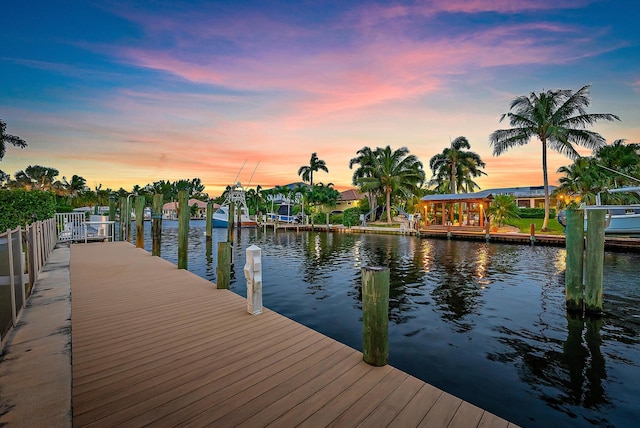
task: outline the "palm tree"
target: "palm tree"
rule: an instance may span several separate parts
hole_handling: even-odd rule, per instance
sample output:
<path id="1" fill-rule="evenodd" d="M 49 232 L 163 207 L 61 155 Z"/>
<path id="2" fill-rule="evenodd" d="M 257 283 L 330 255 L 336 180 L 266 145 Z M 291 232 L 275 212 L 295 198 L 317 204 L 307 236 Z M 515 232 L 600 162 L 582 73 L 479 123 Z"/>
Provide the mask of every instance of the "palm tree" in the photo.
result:
<path id="1" fill-rule="evenodd" d="M 298 175 L 301 175 L 303 181 L 305 182 L 309 181 L 311 186 L 313 186 L 313 175 L 314 171 L 321 171 L 329 172 L 327 167 L 325 161 L 318 158 L 317 153 L 313 152 L 310 159 L 309 165 L 301 166 L 298 171 Z"/>
<path id="2" fill-rule="evenodd" d="M 415 191 L 421 186 L 425 179 L 425 175 L 422 163 L 413 155 L 409 155 L 409 150 L 405 147 L 393 151 L 390 146 L 383 148 L 377 148 L 374 153 L 371 163 L 364 166 L 362 177 L 357 180 L 363 192 L 380 190 L 385 194 L 386 200 L 387 222 L 391 224 L 391 199 L 392 195 L 401 195 L 408 198 Z"/>
<path id="3" fill-rule="evenodd" d="M 598 120 L 605 120 L 609 121 L 620 120 L 618 116 L 609 113 L 597 114 L 587 114 L 586 109 L 590 104 L 589 91 L 590 85 L 585 85 L 577 91 L 567 90 L 550 90 L 539 93 L 531 92 L 528 96 L 524 95 L 516 98 L 510 104 L 511 111 L 502 115 L 499 122 L 509 117 L 511 129 L 500 129 L 493 132 L 489 138 L 495 157 L 500 155 L 513 147 L 526 145 L 535 136 L 542 143 L 542 161 L 545 201 L 545 213 L 542 231 L 548 231 L 549 209 L 549 198 L 547 160 L 547 147 L 573 159 L 580 157 L 573 144 L 575 144 L 594 150 L 606 144 L 605 140 L 600 134 L 586 129 L 587 126 L 595 124 Z"/>
<path id="4" fill-rule="evenodd" d="M 6 123 L 0 118 L 0 161 L 2 160 L 6 152 L 6 145 L 10 144 L 17 147 L 23 148 L 27 147 L 27 143 L 20 137 L 5 133 L 6 129 Z"/>
<path id="5" fill-rule="evenodd" d="M 478 186 L 472 179 L 485 173 L 480 169 L 486 166 L 479 155 L 474 152 L 463 150 L 471 147 L 466 137 L 460 136 L 452 141 L 449 148 L 445 148 L 442 153 L 436 155 L 431 158 L 429 164 L 433 174 L 430 184 L 437 184 L 438 190 L 444 190 L 444 184 L 448 184 L 448 189 L 451 193 L 466 192 L 473 192 Z"/>
<path id="6" fill-rule="evenodd" d="M 352 179 L 352 183 L 355 185 L 359 185 L 359 179 L 372 176 L 374 169 L 368 167 L 374 164 L 375 160 L 375 151 L 366 146 L 356 152 L 358 156 L 350 160 L 349 164 L 349 168 L 352 169 L 354 165 L 358 164 L 359 166 L 354 172 Z M 377 207 L 377 200 L 378 192 L 374 189 L 365 190 L 361 185 L 360 189 L 362 193 L 366 193 L 370 212 L 374 212 Z"/>
<path id="7" fill-rule="evenodd" d="M 514 197 L 515 196 L 500 194 L 496 195 L 490 206 L 489 211 L 492 218 L 496 224 L 500 227 L 504 224 L 505 221 L 511 220 L 519 217 L 519 209 Z"/>
<path id="8" fill-rule="evenodd" d="M 40 190 L 50 190 L 55 181 L 55 177 L 59 175 L 59 171 L 54 168 L 37 165 L 28 165 L 24 171 L 17 171 L 15 174 L 15 178 L 14 185 L 28 189 L 34 188 Z"/>

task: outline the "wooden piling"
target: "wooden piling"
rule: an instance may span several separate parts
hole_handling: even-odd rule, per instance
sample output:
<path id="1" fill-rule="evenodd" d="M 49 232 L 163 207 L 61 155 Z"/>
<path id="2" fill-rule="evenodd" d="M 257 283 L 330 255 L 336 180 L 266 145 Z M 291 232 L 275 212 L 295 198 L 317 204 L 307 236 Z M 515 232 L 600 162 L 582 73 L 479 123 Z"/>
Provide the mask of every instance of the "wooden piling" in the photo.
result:
<path id="1" fill-rule="evenodd" d="M 585 272 L 585 312 L 592 315 L 601 315 L 602 311 L 603 273 L 604 249 L 604 233 L 606 217 L 606 210 L 592 210 L 588 212 L 587 223 L 586 267 Z"/>
<path id="2" fill-rule="evenodd" d="M 184 190 L 178 191 L 178 269 L 188 269 L 188 234 L 190 214 L 188 203 L 188 192 Z"/>
<path id="3" fill-rule="evenodd" d="M 231 256 L 231 246 L 229 242 L 223 242 L 218 242 L 218 247 L 217 266 L 216 270 L 217 276 L 217 289 L 228 289 L 230 284 Z"/>
<path id="4" fill-rule="evenodd" d="M 119 240 L 121 241 L 125 241 L 126 239 L 126 228 L 127 226 L 126 221 L 127 199 L 126 197 L 121 197 L 120 200 L 120 227 Z"/>
<path id="5" fill-rule="evenodd" d="M 112 195 L 109 199 L 109 221 L 115 221 L 116 215 L 116 201 L 114 197 Z"/>
<path id="6" fill-rule="evenodd" d="M 209 201 L 207 204 L 206 209 L 206 230 L 205 234 L 207 242 L 212 240 L 212 234 L 213 206 L 213 202 Z"/>
<path id="7" fill-rule="evenodd" d="M 536 224 L 532 223 L 530 225 L 530 243 L 533 245 L 535 242 L 535 225 Z"/>
<path id="8" fill-rule="evenodd" d="M 144 210 L 146 199 L 145 201 L 145 196 L 141 195 L 136 197 L 135 204 L 136 228 L 136 248 L 144 248 Z"/>
<path id="9" fill-rule="evenodd" d="M 229 243 L 233 246 L 233 229 L 234 225 L 235 205 L 232 203 L 230 203 L 228 211 L 228 230 L 227 239 Z"/>
<path id="10" fill-rule="evenodd" d="M 389 297 L 389 268 L 385 267 L 364 267 L 362 270 L 362 295 L 363 317 L 363 360 L 367 363 L 374 366 L 385 366 L 388 362 L 388 319 Z"/>
<path id="11" fill-rule="evenodd" d="M 154 194 L 153 199 L 152 227 L 152 255 L 157 256 L 161 256 L 161 242 L 162 218 L 163 198 L 163 194 Z"/>
<path id="12" fill-rule="evenodd" d="M 578 312 L 582 313 L 584 304 L 583 295 L 583 263 L 584 241 L 584 210 L 566 209 L 566 240 L 565 238 L 566 254 L 565 287 L 566 307 L 568 311 Z"/>

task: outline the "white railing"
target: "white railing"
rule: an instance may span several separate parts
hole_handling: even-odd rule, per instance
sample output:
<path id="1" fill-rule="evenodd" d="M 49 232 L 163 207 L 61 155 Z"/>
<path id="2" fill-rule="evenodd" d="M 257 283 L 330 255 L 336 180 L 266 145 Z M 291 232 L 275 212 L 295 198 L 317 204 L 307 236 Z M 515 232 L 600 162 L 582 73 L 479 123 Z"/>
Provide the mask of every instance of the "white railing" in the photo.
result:
<path id="1" fill-rule="evenodd" d="M 8 230 L 0 235 L 0 354 L 12 330 L 16 324 L 22 312 L 31 293 L 32 288 L 44 264 L 56 245 L 57 239 L 55 219 L 51 219 L 43 221 L 36 222 L 24 229 L 20 227 L 13 230 Z"/>
<path id="2" fill-rule="evenodd" d="M 82 241 L 86 243 L 90 240 L 115 240 L 115 222 L 107 220 L 108 216 L 91 215 L 89 220 L 87 221 L 84 213 L 56 213 L 55 217 L 57 230 L 57 239 L 62 242 L 69 241 L 75 242 Z"/>

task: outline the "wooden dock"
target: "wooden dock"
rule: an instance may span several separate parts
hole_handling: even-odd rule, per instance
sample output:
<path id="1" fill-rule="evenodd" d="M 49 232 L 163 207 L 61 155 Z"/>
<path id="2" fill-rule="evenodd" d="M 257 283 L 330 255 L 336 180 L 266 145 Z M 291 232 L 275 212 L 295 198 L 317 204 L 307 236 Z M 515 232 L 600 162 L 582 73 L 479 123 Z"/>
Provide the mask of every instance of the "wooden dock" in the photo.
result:
<path id="1" fill-rule="evenodd" d="M 255 317 L 247 313 L 245 299 L 227 290 L 218 290 L 209 282 L 127 243 L 74 244 L 71 248 L 73 417 L 74 427 L 93 426 L 267 426 L 353 426 L 506 427 L 514 425 L 390 366 L 375 368 L 363 362 L 361 353 L 269 310 Z"/>

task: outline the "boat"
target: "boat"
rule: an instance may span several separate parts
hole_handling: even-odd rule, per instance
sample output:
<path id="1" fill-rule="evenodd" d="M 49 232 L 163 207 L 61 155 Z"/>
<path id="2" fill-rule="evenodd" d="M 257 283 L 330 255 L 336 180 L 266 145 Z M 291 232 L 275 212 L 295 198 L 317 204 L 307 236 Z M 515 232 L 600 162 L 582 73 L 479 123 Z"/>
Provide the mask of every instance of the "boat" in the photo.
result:
<path id="1" fill-rule="evenodd" d="M 614 205 L 602 205 L 599 192 L 596 197 L 596 204 L 593 206 L 585 207 L 589 210 L 606 208 L 608 210 L 606 218 L 605 234 L 640 234 L 640 204 Z M 607 193 L 619 193 L 623 192 L 636 193 L 640 195 L 640 186 L 634 187 L 626 187 L 606 190 Z M 585 225 L 586 228 L 586 220 Z"/>
<path id="2" fill-rule="evenodd" d="M 267 216 L 270 221 L 275 221 L 287 223 L 300 223 L 300 215 L 293 215 L 292 212 L 293 207 L 291 204 L 283 203 L 278 208 L 277 213 L 268 213 Z"/>
<path id="3" fill-rule="evenodd" d="M 238 208 L 240 211 L 240 227 L 257 227 L 257 221 L 249 216 L 249 211 L 246 202 L 246 198 L 244 189 L 239 182 L 231 188 L 224 202 L 213 214 L 213 228 L 227 228 L 229 223 L 229 208 L 232 203 L 235 207 L 235 216 L 234 223 L 238 222 L 237 217 Z"/>

